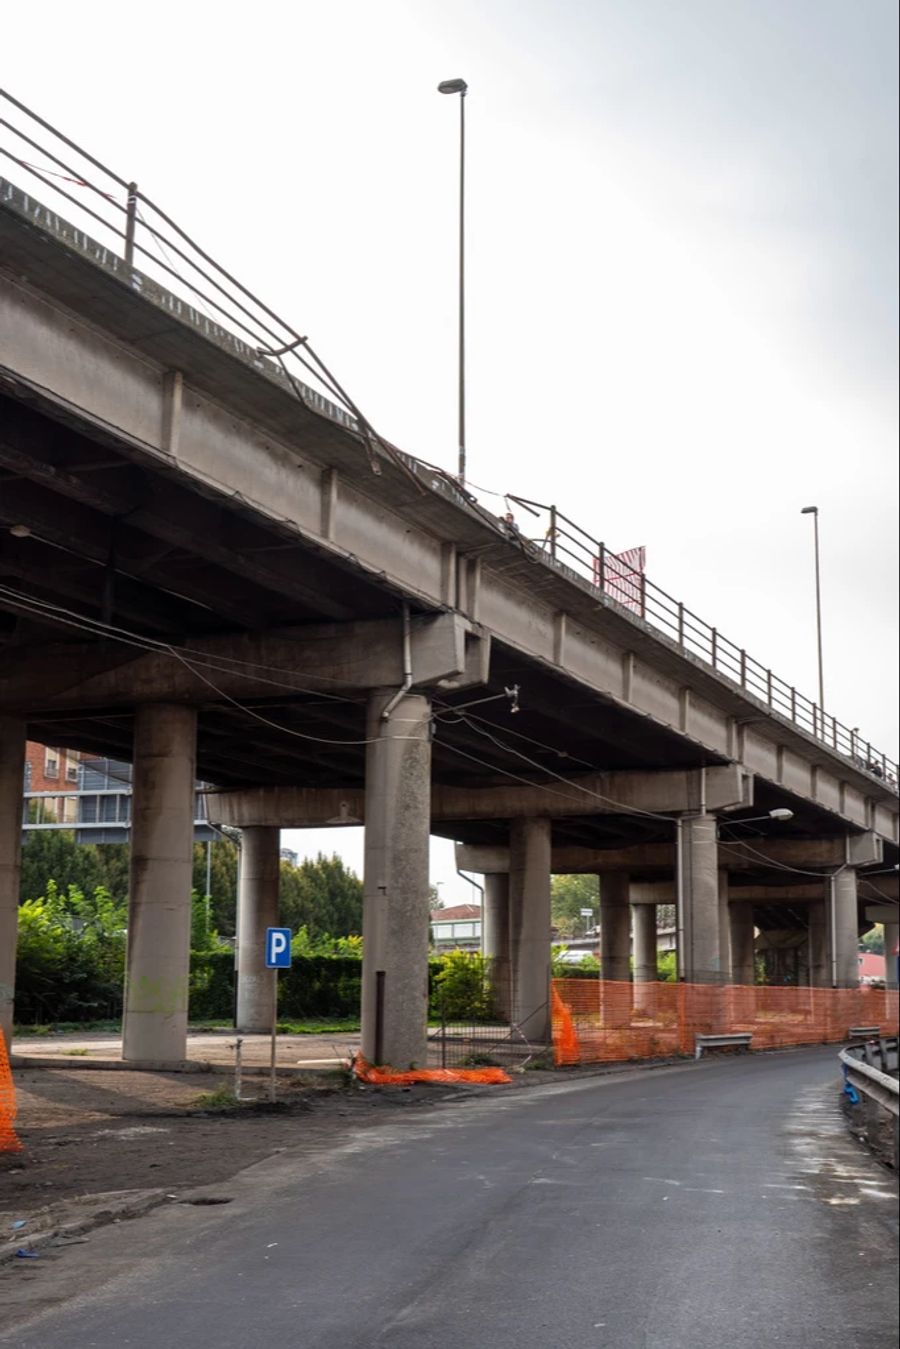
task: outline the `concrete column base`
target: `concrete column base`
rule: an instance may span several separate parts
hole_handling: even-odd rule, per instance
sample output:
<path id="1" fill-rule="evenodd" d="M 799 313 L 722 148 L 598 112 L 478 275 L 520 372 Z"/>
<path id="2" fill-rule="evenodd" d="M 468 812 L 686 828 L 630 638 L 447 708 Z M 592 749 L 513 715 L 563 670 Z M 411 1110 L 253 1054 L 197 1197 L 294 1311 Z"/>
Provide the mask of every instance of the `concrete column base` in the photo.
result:
<path id="1" fill-rule="evenodd" d="M 21 870 L 21 849 L 25 748 L 25 724 L 17 719 L 0 716 L 0 1027 L 9 1051 L 12 1035 L 17 947 L 17 933 Z"/>
<path id="2" fill-rule="evenodd" d="M 654 1010 L 658 977 L 657 952 L 657 912 L 655 904 L 634 904 L 631 909 L 632 917 L 634 959 L 633 964 L 633 1004 L 636 1014 L 650 1013 Z"/>
<path id="3" fill-rule="evenodd" d="M 846 866 L 831 878 L 834 966 L 834 983 L 839 988 L 859 988 L 858 946 L 859 942 L 859 921 L 857 887 L 857 873 L 855 868 Z"/>
<path id="4" fill-rule="evenodd" d="M 280 829 L 268 825 L 243 828 L 241 842 L 238 929 L 237 1028 L 248 1033 L 268 1033 L 271 1029 L 276 1010 L 277 972 L 265 967 L 265 937 L 267 928 L 278 925 L 280 868 Z"/>
<path id="5" fill-rule="evenodd" d="M 829 922 L 827 901 L 823 900 L 808 905 L 809 944 L 808 951 L 809 985 L 814 988 L 831 987 L 831 977 L 829 947 Z"/>
<path id="6" fill-rule="evenodd" d="M 489 967 L 494 1009 L 498 1020 L 510 1021 L 512 1014 L 512 1000 L 510 950 L 510 886 L 508 873 L 485 874 L 484 881 L 483 952 Z"/>
<path id="7" fill-rule="evenodd" d="M 182 705 L 146 704 L 135 711 L 130 883 L 125 1001 L 123 1024 L 123 1059 L 181 1063 L 186 1057 L 194 817 L 196 711 Z"/>
<path id="8" fill-rule="evenodd" d="M 363 937 L 364 941 L 361 1023 L 362 1054 L 370 1061 L 388 1064 L 400 1070 L 426 1065 L 427 1035 L 429 907 L 429 843 L 431 790 L 430 699 L 422 694 L 406 694 L 391 709 L 387 720 L 382 715 L 396 695 L 396 690 L 384 689 L 371 693 L 368 711 L 366 767 Z"/>
<path id="9" fill-rule="evenodd" d="M 513 1019 L 525 1037 L 532 1043 L 543 1044 L 550 1042 L 550 986 L 551 904 L 550 893 L 551 825 L 548 818 L 513 820 L 510 831 L 510 954 L 513 978 Z"/>
<path id="10" fill-rule="evenodd" d="M 729 879 L 728 872 L 721 868 L 718 872 L 718 918 L 720 949 L 720 965 L 722 981 L 726 983 L 735 982 L 733 978 L 729 894 Z"/>
<path id="11" fill-rule="evenodd" d="M 720 930 L 719 872 L 716 819 L 711 815 L 685 816 L 681 822 L 680 857 L 683 949 L 679 954 L 679 970 L 684 982 L 692 984 L 719 984 L 723 982 Z"/>
<path id="12" fill-rule="evenodd" d="M 756 981 L 755 970 L 755 949 L 753 905 L 749 902 L 732 902 L 729 906 L 729 921 L 732 983 L 741 986 L 754 986 Z"/>
<path id="13" fill-rule="evenodd" d="M 900 923 L 884 923 L 884 945 L 885 983 L 887 988 L 895 990 L 898 986 L 898 958 L 897 954 L 898 938 L 900 934 Z"/>
<path id="14" fill-rule="evenodd" d="M 629 901 L 629 876 L 624 873 L 605 873 L 599 876 L 599 906 L 601 935 L 600 950 L 603 1025 L 607 1027 L 629 1025 L 631 1015 L 631 994 L 620 986 L 631 983 L 630 953 L 631 943 L 631 911 Z"/>

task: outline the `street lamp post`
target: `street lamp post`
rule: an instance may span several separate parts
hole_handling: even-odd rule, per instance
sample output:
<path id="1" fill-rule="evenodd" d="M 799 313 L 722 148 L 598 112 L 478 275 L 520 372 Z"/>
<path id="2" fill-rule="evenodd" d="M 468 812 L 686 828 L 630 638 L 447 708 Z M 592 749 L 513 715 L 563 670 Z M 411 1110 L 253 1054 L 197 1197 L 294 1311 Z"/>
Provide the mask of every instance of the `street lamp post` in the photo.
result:
<path id="1" fill-rule="evenodd" d="M 824 684 L 823 661 L 822 625 L 820 568 L 819 533 L 818 519 L 819 515 L 818 506 L 809 506 L 801 509 L 801 514 L 812 514 L 814 521 L 815 577 L 816 591 L 817 634 L 818 656 L 819 694 L 819 724 L 822 736 L 824 737 Z"/>
<path id="2" fill-rule="evenodd" d="M 441 82 L 438 86 L 438 91 L 443 94 L 459 94 L 460 121 L 459 192 L 459 278 L 458 327 L 458 479 L 461 486 L 465 486 L 466 474 L 465 376 L 465 98 L 468 86 L 465 80 L 458 78 Z"/>

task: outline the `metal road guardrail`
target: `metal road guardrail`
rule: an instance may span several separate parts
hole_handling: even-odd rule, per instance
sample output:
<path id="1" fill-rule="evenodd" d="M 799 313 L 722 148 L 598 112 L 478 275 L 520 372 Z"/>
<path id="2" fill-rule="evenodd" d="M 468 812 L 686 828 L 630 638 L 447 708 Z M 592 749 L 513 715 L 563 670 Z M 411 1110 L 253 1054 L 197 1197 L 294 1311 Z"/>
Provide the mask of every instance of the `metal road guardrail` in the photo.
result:
<path id="1" fill-rule="evenodd" d="M 449 474 L 401 452 L 375 433 L 344 388 L 304 338 L 218 263 L 139 188 L 111 170 L 4 90 L 0 92 L 0 126 L 5 134 L 0 154 L 41 185 L 54 201 L 65 200 L 80 223 L 130 269 L 139 256 L 141 271 L 131 273 L 137 285 L 145 275 L 184 300 L 198 319 L 222 328 L 248 347 L 248 356 L 276 360 L 301 403 L 359 433 L 367 445 L 373 469 L 380 471 L 371 450 L 376 443 L 411 476 L 427 480 L 450 499 L 475 507 L 531 557 L 589 582 L 610 601 L 676 643 L 679 648 L 720 675 L 890 789 L 898 792 L 899 764 L 779 676 L 635 568 L 628 568 L 619 557 L 556 507 L 509 494 L 505 497 L 538 520 L 538 538 L 527 538 L 511 519 L 499 520 Z M 32 202 L 36 217 L 48 209 L 40 202 Z"/>
<path id="2" fill-rule="evenodd" d="M 895 1170 L 900 1170 L 900 1082 L 898 1078 L 898 1037 L 880 1037 L 876 1040 L 848 1046 L 839 1053 L 845 1084 L 844 1089 L 854 1103 L 862 1099 L 870 1109 L 875 1107 L 886 1112 L 893 1119 L 893 1164 Z M 873 1045 L 877 1045 L 880 1068 L 873 1063 Z"/>
<path id="3" fill-rule="evenodd" d="M 858 1093 L 875 1101 L 896 1118 L 900 1115 L 900 1080 L 888 1070 L 893 1058 L 893 1073 L 897 1072 L 898 1037 L 882 1038 L 875 1042 L 879 1047 L 880 1069 L 871 1061 L 874 1057 L 870 1041 L 860 1045 L 851 1045 L 841 1051 L 839 1055 L 845 1079 Z"/>

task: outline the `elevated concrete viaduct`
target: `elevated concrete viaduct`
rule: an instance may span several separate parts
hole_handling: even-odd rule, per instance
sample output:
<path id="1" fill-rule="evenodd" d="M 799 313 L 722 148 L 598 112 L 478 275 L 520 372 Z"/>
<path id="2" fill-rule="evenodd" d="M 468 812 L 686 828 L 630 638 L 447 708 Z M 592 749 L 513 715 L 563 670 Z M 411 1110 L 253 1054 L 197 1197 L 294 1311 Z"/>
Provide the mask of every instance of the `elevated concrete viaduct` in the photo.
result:
<path id="1" fill-rule="evenodd" d="M 590 856 L 603 877 L 625 876 L 628 884 L 674 877 L 682 900 L 681 969 L 686 978 L 719 981 L 747 971 L 747 925 L 723 943 L 723 916 L 739 907 L 726 895 L 759 877 L 785 879 L 784 866 L 833 872 L 823 967 L 832 982 L 850 982 L 850 950 L 862 912 L 855 878 L 898 857 L 898 801 L 894 765 L 861 754 L 818 709 L 811 730 L 789 700 L 750 686 L 745 652 L 730 673 L 692 648 L 682 605 L 673 632 L 510 529 L 445 476 L 375 438 L 356 418 L 26 193 L 0 179 L 0 1013 L 8 1035 L 13 994 L 23 736 L 134 762 L 135 809 L 126 994 L 126 1059 L 174 1062 L 184 1055 L 190 835 L 188 784 L 193 772 L 247 809 L 240 919 L 241 1019 L 250 1026 L 268 1018 L 258 935 L 278 907 L 272 869 L 279 825 L 366 819 L 364 1050 L 401 1065 L 424 1058 L 429 828 L 471 848 L 505 849 L 506 863 L 486 888 L 486 928 L 534 1039 L 546 1034 L 549 879 L 556 858 Z M 607 959 L 621 972 L 630 891 L 621 879 L 606 883 Z M 740 821 L 788 806 L 793 820 L 771 828 L 758 825 L 763 861 L 724 834 L 740 834 Z M 294 801 L 290 822 L 278 808 L 257 808 L 275 789 Z"/>

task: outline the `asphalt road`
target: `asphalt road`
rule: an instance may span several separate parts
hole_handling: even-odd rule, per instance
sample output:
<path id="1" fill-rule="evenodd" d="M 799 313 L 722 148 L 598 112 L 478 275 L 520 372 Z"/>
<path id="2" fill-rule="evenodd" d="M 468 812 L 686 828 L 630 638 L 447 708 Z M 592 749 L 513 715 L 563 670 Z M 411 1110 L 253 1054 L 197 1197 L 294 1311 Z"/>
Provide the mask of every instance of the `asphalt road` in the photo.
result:
<path id="1" fill-rule="evenodd" d="M 63 1253 L 81 1293 L 0 1340 L 17 1349 L 139 1349 L 207 1345 L 220 1349 L 480 1349 L 764 1349 L 768 1346 L 895 1349 L 897 1342 L 896 1186 L 847 1136 L 837 1109 L 836 1055 L 830 1048 L 594 1078 L 452 1102 L 346 1138 L 334 1149 L 287 1152 L 214 1189 L 229 1204 L 207 1207 L 170 1206 Z"/>

